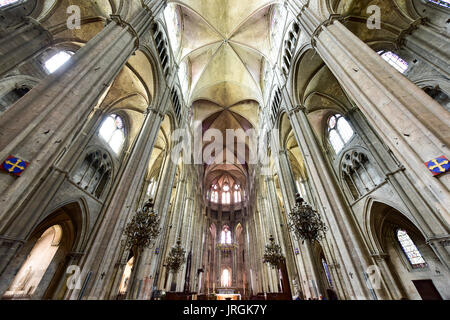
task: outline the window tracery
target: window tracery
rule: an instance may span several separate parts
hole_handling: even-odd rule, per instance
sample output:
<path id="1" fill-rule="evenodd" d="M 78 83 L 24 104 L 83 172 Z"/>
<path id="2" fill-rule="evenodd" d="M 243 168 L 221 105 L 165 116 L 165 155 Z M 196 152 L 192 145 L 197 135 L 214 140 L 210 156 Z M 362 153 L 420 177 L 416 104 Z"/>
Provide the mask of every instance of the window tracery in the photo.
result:
<path id="1" fill-rule="evenodd" d="M 104 120 L 99 131 L 99 135 L 111 148 L 116 154 L 119 154 L 122 148 L 125 141 L 125 135 L 124 124 L 123 120 L 119 115 L 111 114 Z"/>
<path id="2" fill-rule="evenodd" d="M 356 200 L 363 196 L 375 188 L 380 183 L 380 179 L 377 174 L 377 172 L 370 163 L 367 155 L 361 152 L 353 150 L 344 155 L 341 167 L 342 176 L 343 180 L 347 186 L 349 192 L 354 200 Z"/>
<path id="3" fill-rule="evenodd" d="M 328 121 L 328 135 L 329 141 L 334 150 L 336 154 L 340 152 L 344 147 L 352 138 L 354 136 L 354 132 L 352 128 L 346 119 L 340 114 L 337 114 L 330 117 Z"/>
<path id="4" fill-rule="evenodd" d="M 112 164 L 109 156 L 106 152 L 96 151 L 87 155 L 80 167 L 76 172 L 72 180 L 81 188 L 87 191 L 98 199 L 102 197 L 110 180 L 112 173 Z"/>
<path id="5" fill-rule="evenodd" d="M 426 263 L 422 255 L 408 234 L 406 230 L 402 229 L 397 229 L 396 234 L 397 239 L 402 249 L 408 260 L 413 268 L 421 268 L 426 267 Z"/>

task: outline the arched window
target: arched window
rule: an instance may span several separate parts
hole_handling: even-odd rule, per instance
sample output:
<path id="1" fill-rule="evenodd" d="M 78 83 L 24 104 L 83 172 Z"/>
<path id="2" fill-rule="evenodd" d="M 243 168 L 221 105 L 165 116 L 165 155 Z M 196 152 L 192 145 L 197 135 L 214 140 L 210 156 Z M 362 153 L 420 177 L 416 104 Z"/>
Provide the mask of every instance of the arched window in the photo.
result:
<path id="1" fill-rule="evenodd" d="M 423 88 L 424 92 L 432 98 L 437 102 L 443 106 L 446 110 L 450 112 L 450 97 L 437 86 L 435 87 L 427 87 Z"/>
<path id="2" fill-rule="evenodd" d="M 123 120 L 119 115 L 112 114 L 106 118 L 103 122 L 99 131 L 100 137 L 105 140 L 116 154 L 119 154 L 122 148 L 125 141 L 125 136 Z"/>
<path id="3" fill-rule="evenodd" d="M 218 188 L 217 184 L 215 184 L 211 186 L 210 197 L 211 202 L 216 203 L 220 202 L 219 201 L 219 197 Z"/>
<path id="4" fill-rule="evenodd" d="M 242 200 L 240 188 L 240 186 L 236 184 L 235 186 L 234 184 L 234 203 L 240 203 Z"/>
<path id="5" fill-rule="evenodd" d="M 122 277 L 119 289 L 119 294 L 121 295 L 125 295 L 127 291 L 129 284 L 129 282 L 133 268 L 134 264 L 134 256 L 130 258 L 125 267 Z"/>
<path id="6" fill-rule="evenodd" d="M 222 287 L 230 287 L 231 285 L 231 278 L 230 271 L 228 269 L 224 269 L 222 273 L 221 279 L 221 283 Z"/>
<path id="7" fill-rule="evenodd" d="M 327 263 L 323 257 L 321 260 L 325 273 L 325 274 L 327 278 L 328 284 L 329 282 L 330 287 L 333 287 L 333 284 L 330 272 L 329 273 L 329 268 Z"/>
<path id="8" fill-rule="evenodd" d="M 37 241 L 29 255 L 14 279 L 9 289 L 5 294 L 5 296 L 27 297 L 32 296 L 44 276 L 60 245 L 62 237 L 62 228 L 58 225 L 54 225 L 46 230 Z"/>
<path id="9" fill-rule="evenodd" d="M 421 268 L 426 267 L 426 263 L 421 254 L 412 240 L 406 231 L 402 229 L 397 229 L 396 234 L 397 238 L 405 254 L 413 268 Z"/>
<path id="10" fill-rule="evenodd" d="M 386 51 L 379 51 L 378 54 L 386 61 L 397 70 L 401 73 L 405 73 L 405 72 L 408 68 L 408 63 L 402 59 L 396 54 L 390 51 L 384 52 Z"/>
<path id="11" fill-rule="evenodd" d="M 106 152 L 96 151 L 86 155 L 85 159 L 74 175 L 72 179 L 76 183 L 83 189 L 90 193 L 99 199 L 104 195 L 112 175 L 112 161 Z"/>
<path id="12" fill-rule="evenodd" d="M 222 195 L 222 204 L 230 204 L 231 196 L 230 197 L 230 192 L 223 192 Z"/>
<path id="13" fill-rule="evenodd" d="M 225 226 L 222 231 L 221 234 L 221 244 L 232 244 L 232 241 L 231 232 L 228 227 L 229 226 Z"/>
<path id="14" fill-rule="evenodd" d="M 338 114 L 331 117 L 328 121 L 328 134 L 329 140 L 335 152 L 338 153 L 342 150 L 346 143 L 350 141 L 354 134 L 353 130 L 345 118 L 342 115 Z"/>
<path id="15" fill-rule="evenodd" d="M 147 188 L 147 196 L 151 197 L 154 195 L 156 188 L 156 184 L 157 186 L 155 179 L 156 178 L 151 178 L 150 182 Z"/>
<path id="16" fill-rule="evenodd" d="M 222 204 L 230 204 L 231 200 L 231 197 L 230 188 L 228 184 L 224 184 L 222 188 L 223 192 L 222 193 Z"/>
<path id="17" fill-rule="evenodd" d="M 218 193 L 217 191 L 213 191 L 211 197 L 211 201 L 215 203 L 218 203 L 218 197 L 219 199 Z"/>
<path id="18" fill-rule="evenodd" d="M 0 112 L 6 111 L 9 107 L 15 103 L 24 96 L 31 90 L 31 88 L 27 86 L 19 86 L 15 88 L 14 88 L 6 94 L 4 96 L 0 97 Z"/>
<path id="19" fill-rule="evenodd" d="M 55 72 L 71 58 L 73 54 L 73 52 L 67 51 L 60 51 L 54 55 L 45 62 L 45 67 L 47 71 L 51 74 Z"/>

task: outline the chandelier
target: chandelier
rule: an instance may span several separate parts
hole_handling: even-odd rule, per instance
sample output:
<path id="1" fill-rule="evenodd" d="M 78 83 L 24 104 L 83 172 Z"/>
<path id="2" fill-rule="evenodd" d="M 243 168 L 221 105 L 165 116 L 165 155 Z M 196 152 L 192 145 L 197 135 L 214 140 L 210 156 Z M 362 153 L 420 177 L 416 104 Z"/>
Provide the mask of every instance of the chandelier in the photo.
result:
<path id="1" fill-rule="evenodd" d="M 273 235 L 270 235 L 269 242 L 270 240 L 269 244 L 266 244 L 263 258 L 263 262 L 266 263 L 270 264 L 273 268 L 279 268 L 285 259 L 282 253 L 281 246 L 275 243 L 275 241 Z"/>
<path id="2" fill-rule="evenodd" d="M 160 224 L 160 219 L 154 211 L 153 207 L 154 207 L 153 201 L 154 200 L 150 199 L 144 203 L 142 209 L 138 210 L 126 227 L 123 233 L 127 236 L 125 244 L 126 248 L 136 248 L 139 250 L 150 246 L 151 242 L 159 235 L 161 230 L 159 226 Z"/>
<path id="3" fill-rule="evenodd" d="M 185 261 L 185 251 L 181 245 L 181 241 L 180 238 L 178 238 L 175 246 L 172 247 L 170 252 L 166 260 L 166 265 L 169 271 L 175 274 L 177 273 Z"/>
<path id="4" fill-rule="evenodd" d="M 293 231 L 298 240 L 303 239 L 302 244 L 306 240 L 312 241 L 316 240 L 317 241 L 323 239 L 325 233 L 328 229 L 322 220 L 320 215 L 308 204 L 304 200 L 297 192 L 296 197 L 296 203 L 294 207 L 289 215 L 289 223 L 288 225 L 290 230 Z"/>

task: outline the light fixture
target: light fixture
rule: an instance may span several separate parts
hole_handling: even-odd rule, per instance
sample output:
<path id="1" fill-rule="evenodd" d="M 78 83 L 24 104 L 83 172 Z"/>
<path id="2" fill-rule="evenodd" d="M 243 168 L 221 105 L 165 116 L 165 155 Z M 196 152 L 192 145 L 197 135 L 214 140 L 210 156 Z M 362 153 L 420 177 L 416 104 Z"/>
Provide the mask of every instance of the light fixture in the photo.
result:
<path id="1" fill-rule="evenodd" d="M 293 231 L 298 240 L 302 240 L 303 243 L 306 240 L 313 241 L 317 241 L 321 240 L 324 236 L 324 234 L 328 229 L 322 220 L 320 215 L 308 204 L 304 200 L 297 192 L 296 197 L 296 203 L 289 215 L 289 223 L 288 225 L 290 230 Z"/>
<path id="2" fill-rule="evenodd" d="M 282 253 L 281 246 L 275 243 L 275 239 L 274 239 L 273 235 L 270 235 L 269 241 L 271 241 L 267 244 L 266 244 L 263 258 L 263 262 L 266 263 L 270 264 L 274 269 L 279 269 L 285 259 Z"/>
<path id="3" fill-rule="evenodd" d="M 127 236 L 125 246 L 128 248 L 135 248 L 139 250 L 150 246 L 153 240 L 159 236 L 161 230 L 159 226 L 160 224 L 160 220 L 159 216 L 155 212 L 153 208 L 154 206 L 153 201 L 154 200 L 150 199 L 143 205 L 142 209 L 138 210 L 126 227 L 123 233 Z"/>
<path id="4" fill-rule="evenodd" d="M 183 247 L 181 245 L 181 240 L 182 239 L 178 238 L 175 246 L 172 247 L 170 252 L 166 260 L 166 265 L 169 271 L 175 274 L 177 273 L 185 261 L 185 251 Z"/>

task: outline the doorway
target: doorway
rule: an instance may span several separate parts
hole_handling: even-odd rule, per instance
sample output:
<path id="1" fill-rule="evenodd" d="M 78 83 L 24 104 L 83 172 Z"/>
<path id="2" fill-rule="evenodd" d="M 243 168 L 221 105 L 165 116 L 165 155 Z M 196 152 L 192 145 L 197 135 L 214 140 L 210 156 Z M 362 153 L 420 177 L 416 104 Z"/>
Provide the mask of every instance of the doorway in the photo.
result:
<path id="1" fill-rule="evenodd" d="M 443 300 L 443 299 L 439 292 L 434 285 L 432 281 L 433 280 L 426 279 L 428 280 L 412 280 L 413 283 L 422 299 L 423 300 Z"/>

